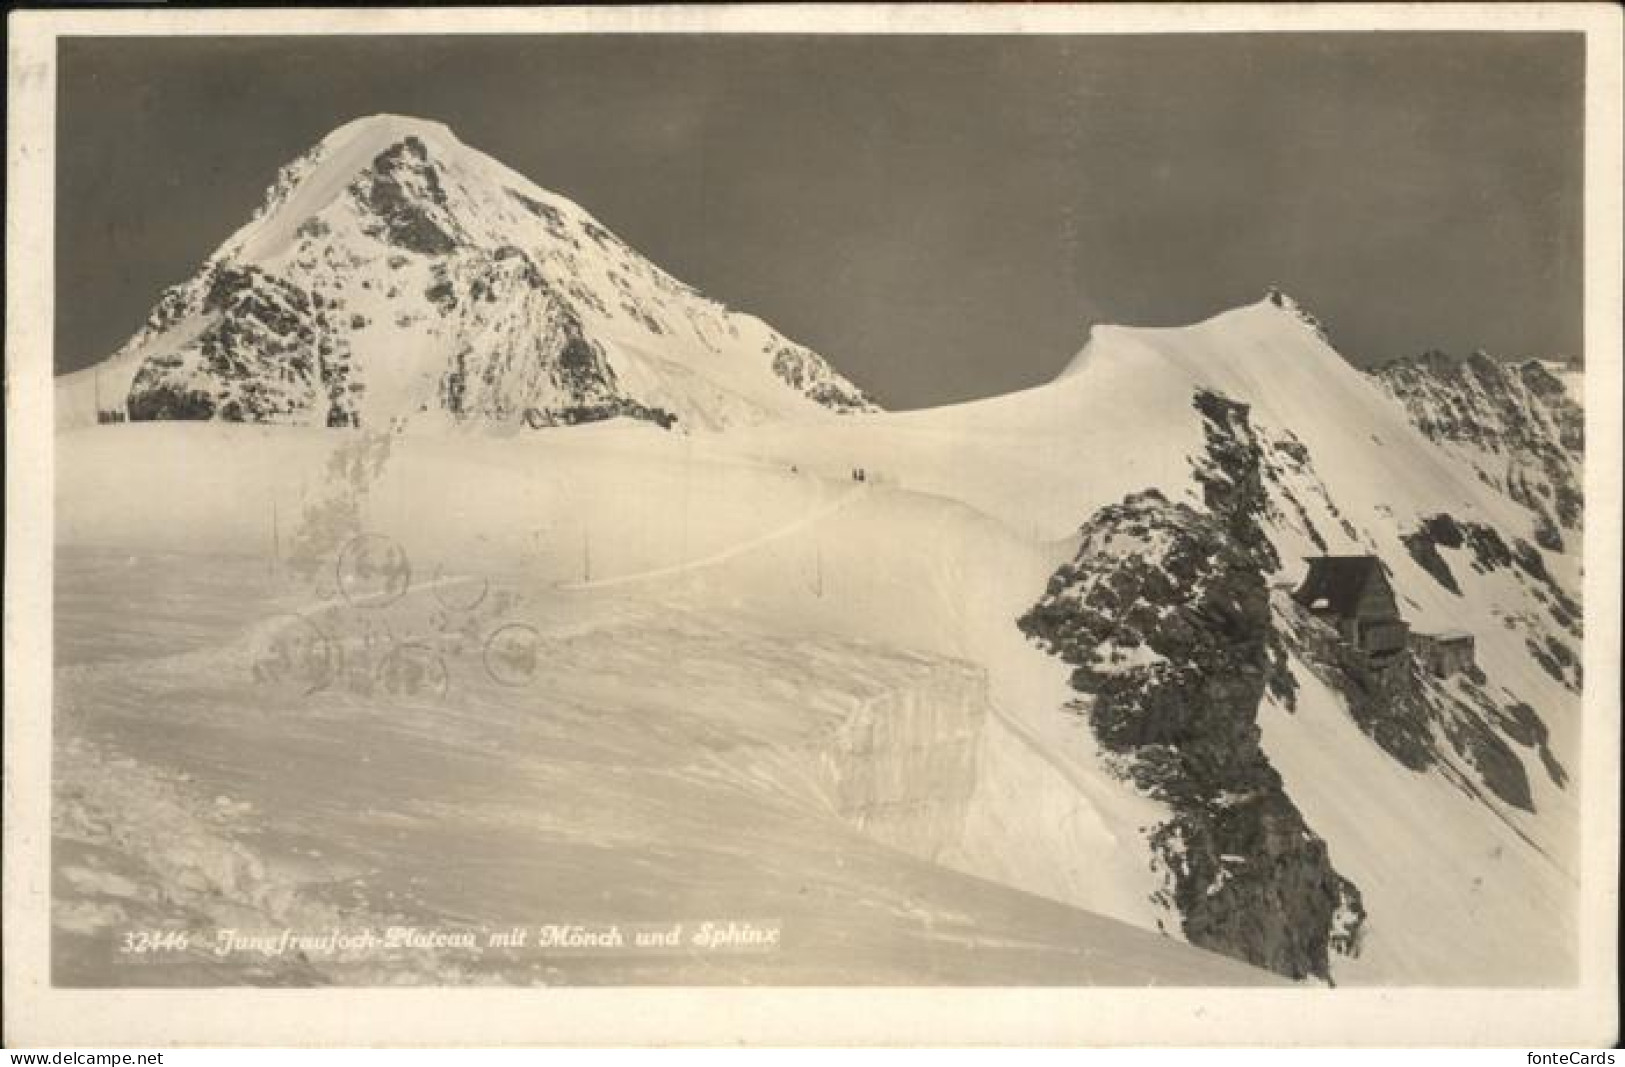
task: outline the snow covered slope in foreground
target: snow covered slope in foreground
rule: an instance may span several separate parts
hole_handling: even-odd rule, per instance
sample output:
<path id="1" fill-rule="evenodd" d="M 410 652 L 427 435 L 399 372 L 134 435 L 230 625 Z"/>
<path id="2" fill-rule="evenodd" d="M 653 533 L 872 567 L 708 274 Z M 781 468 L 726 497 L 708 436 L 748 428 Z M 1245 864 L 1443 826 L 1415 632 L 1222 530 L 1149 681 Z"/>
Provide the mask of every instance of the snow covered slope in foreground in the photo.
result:
<path id="1" fill-rule="evenodd" d="M 967 662 L 829 633 L 789 633 L 712 586 L 703 567 L 646 583 L 620 581 L 623 567 L 661 559 L 606 530 L 588 535 L 605 584 L 584 584 L 579 530 L 559 528 L 512 573 L 466 565 L 443 571 L 428 539 L 411 539 L 412 587 L 385 605 L 365 568 L 319 566 L 313 581 L 266 571 L 266 558 L 65 548 L 59 557 L 56 974 L 62 984 L 694 983 L 1253 984 L 1269 976 L 1134 927 L 941 866 L 980 788 L 980 747 L 1001 735 L 985 701 L 985 674 Z M 117 955 L 110 933 L 129 927 L 202 930 L 504 929 L 545 924 L 699 929 L 704 922 L 749 922 L 783 931 L 772 951 L 562 952 L 399 951 L 216 958 L 201 950 L 135 960 Z M 827 507 L 814 486 L 799 500 L 758 472 L 773 524 Z M 139 451 L 170 431 L 196 438 L 200 426 L 113 428 Z M 286 432 L 267 451 L 267 473 L 300 456 Z M 243 428 L 224 428 L 210 443 L 253 454 Z M 832 563 L 824 589 L 836 597 L 855 576 Z M 395 484 L 368 493 L 369 518 L 381 518 Z M 819 582 L 815 558 L 787 579 L 808 590 Z M 1016 801 L 1043 803 L 1044 782 L 1029 776 Z M 752 527 L 740 512 L 728 524 L 759 539 L 782 527 Z M 385 462 L 405 475 L 417 457 L 405 452 Z M 697 471 L 700 493 L 719 484 Z"/>
<path id="2" fill-rule="evenodd" d="M 661 271 L 581 209 L 461 142 L 442 124 L 381 114 L 344 125 L 282 171 L 256 216 L 217 250 L 191 279 L 164 292 L 145 326 L 106 362 L 62 378 L 57 393 L 59 427 L 113 420 L 218 420 L 380 428 L 404 422 L 538 427 L 627 416 L 678 428 L 727 426 L 770 418 L 816 418 L 874 406 L 815 353 L 788 340 L 754 317 L 732 312 Z"/>
<path id="3" fill-rule="evenodd" d="M 1284 975 L 1349 982 L 1524 983 L 1572 978 L 1578 675 L 1552 649 L 1577 640 L 1575 561 L 1532 546 L 1534 516 L 1431 444 L 1370 378 L 1346 365 L 1284 297 L 1180 329 L 1099 328 L 1065 375 L 1045 387 L 962 406 L 675 435 L 633 419 L 498 438 L 171 423 L 95 427 L 58 435 L 58 544 L 130 560 L 122 580 L 64 557 L 58 643 L 105 662 L 60 669 L 67 737 L 251 803 L 286 834 L 301 825 L 346 862 L 289 888 L 289 903 L 388 912 L 370 890 L 414 887 L 412 908 L 503 923 L 563 900 L 594 901 L 588 917 L 654 914 L 642 894 L 768 910 L 820 941 L 860 912 L 873 956 L 843 946 L 844 974 L 814 953 L 667 980 L 965 980 L 1209 982 L 1207 953 L 1132 939 L 1126 925 L 1207 947 Z M 1276 589 L 1320 551 L 1379 555 L 1413 627 L 1473 629 L 1481 674 L 1440 681 L 1411 668 L 1376 679 L 1338 658 L 1335 636 Z M 234 591 L 246 616 L 215 620 L 209 593 L 191 592 L 163 655 L 116 624 L 122 598 L 160 598 L 196 560 L 223 553 L 275 571 L 263 592 Z M 390 772 L 267 778 L 229 754 L 246 736 L 297 769 L 341 736 Z M 452 848 L 429 825 L 471 828 L 458 862 L 425 872 L 409 856 Z M 98 816 L 58 831 L 88 847 L 106 848 Z M 94 939 L 94 908 L 62 936 Z M 362 844 L 386 826 L 412 847 Z M 499 887 L 558 884 L 545 901 Z M 131 907 L 67 887 L 77 904 Z"/>

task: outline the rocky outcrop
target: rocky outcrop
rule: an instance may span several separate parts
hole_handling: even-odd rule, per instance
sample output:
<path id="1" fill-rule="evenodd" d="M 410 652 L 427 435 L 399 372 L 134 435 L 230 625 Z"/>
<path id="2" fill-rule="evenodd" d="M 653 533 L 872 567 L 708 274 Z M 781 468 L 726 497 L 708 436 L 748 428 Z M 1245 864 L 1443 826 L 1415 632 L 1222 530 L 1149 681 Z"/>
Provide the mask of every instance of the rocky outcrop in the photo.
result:
<path id="1" fill-rule="evenodd" d="M 1416 529 L 1402 535 L 1401 540 L 1414 561 L 1445 589 L 1457 596 L 1461 596 L 1461 588 L 1451 568 L 1439 551 L 1440 547 L 1461 548 L 1464 542 L 1463 532 L 1450 516 L 1441 514 L 1427 519 Z"/>
<path id="2" fill-rule="evenodd" d="M 410 136 L 376 156 L 372 165 L 359 176 L 349 192 L 364 209 L 367 233 L 408 251 L 426 255 L 443 255 L 454 251 L 460 244 L 437 166 L 431 159 L 422 139 Z"/>
<path id="3" fill-rule="evenodd" d="M 1143 790 L 1172 806 L 1174 816 L 1151 832 L 1151 846 L 1169 876 L 1168 901 L 1179 913 L 1188 940 L 1291 977 L 1330 977 L 1330 953 L 1355 950 L 1362 912 L 1357 889 L 1333 869 L 1324 843 L 1308 828 L 1261 749 L 1257 712 L 1270 673 L 1270 600 L 1262 573 L 1215 516 L 1167 500 L 1153 489 L 1101 510 L 1084 526 L 1078 557 L 1055 573 L 1044 596 L 1019 625 L 1074 668 L 1071 682 L 1097 739 L 1119 759 L 1118 771 Z"/>
<path id="4" fill-rule="evenodd" d="M 1077 705 L 1122 776 L 1172 808 L 1172 818 L 1149 831 L 1151 847 L 1167 876 L 1166 900 L 1179 912 L 1185 936 L 1194 943 L 1291 977 L 1330 979 L 1332 953 L 1356 953 L 1364 914 L 1357 888 L 1333 868 L 1325 843 L 1308 827 L 1261 748 L 1257 712 L 1273 674 L 1281 667 L 1266 581 L 1275 553 L 1257 523 L 1264 498 L 1258 441 L 1251 431 L 1245 407 L 1209 392 L 1194 398 L 1207 430 L 1207 449 L 1193 470 L 1208 508 L 1199 511 L 1150 489 L 1100 510 L 1083 526 L 1077 556 L 1053 575 L 1043 597 L 1018 623 L 1027 634 L 1073 667 L 1071 686 L 1081 695 Z"/>
<path id="5" fill-rule="evenodd" d="M 1518 537 L 1509 544 L 1494 527 L 1441 513 L 1426 518 L 1401 538 L 1412 558 L 1443 587 L 1461 596 L 1460 579 L 1447 554 L 1466 572 L 1486 575 L 1499 571 L 1510 571 L 1557 626 L 1557 633 L 1527 614 L 1507 618 L 1507 625 L 1524 629 L 1528 654 L 1553 678 L 1578 693 L 1583 680 L 1579 653 L 1568 641 L 1582 638 L 1583 610 L 1580 601 L 1552 574 L 1542 550 Z"/>
<path id="6" fill-rule="evenodd" d="M 1202 489 L 1203 500 L 1210 514 L 1221 520 L 1234 543 L 1263 574 L 1272 573 L 1280 567 L 1280 559 L 1258 521 L 1271 505 L 1264 484 L 1264 451 L 1249 422 L 1248 407 L 1205 389 L 1196 393 L 1192 404 L 1203 417 L 1205 455 L 1193 462 L 1193 476 Z"/>
<path id="7" fill-rule="evenodd" d="M 775 375 L 798 391 L 810 397 L 825 407 L 842 414 L 880 410 L 857 386 L 831 371 L 826 362 L 809 350 L 799 345 L 782 344 L 772 352 L 771 366 Z"/>
<path id="8" fill-rule="evenodd" d="M 1463 686 L 1469 695 L 1485 712 L 1488 719 L 1506 736 L 1518 744 L 1535 749 L 1547 774 L 1555 785 L 1562 787 L 1569 781 L 1568 775 L 1550 747 L 1548 727 L 1530 705 L 1521 701 L 1503 705 L 1490 698 L 1479 677 L 1465 679 Z"/>
<path id="9" fill-rule="evenodd" d="M 1462 591 L 1454 572 L 1441 554 L 1440 549 L 1465 550 L 1473 571 L 1483 574 L 1508 566 L 1514 561 L 1513 552 L 1495 528 L 1481 523 L 1457 520 L 1449 514 L 1440 513 L 1426 518 L 1414 529 L 1402 535 L 1401 540 L 1414 560 L 1443 587 L 1459 596 Z"/>
<path id="10" fill-rule="evenodd" d="M 1363 732 L 1394 759 L 1414 771 L 1425 771 L 1434 765 L 1438 759 L 1430 726 L 1432 716 L 1420 692 L 1419 673 L 1410 656 L 1402 653 L 1377 662 L 1350 644 L 1331 626 L 1314 617 L 1290 596 L 1276 596 L 1275 607 L 1282 634 L 1300 659 L 1343 696 L 1350 715 Z"/>
<path id="11" fill-rule="evenodd" d="M 671 429 L 678 421 L 676 416 L 662 409 L 641 404 L 635 401 L 618 398 L 600 403 L 575 404 L 553 409 L 527 408 L 524 414 L 525 425 L 533 430 L 553 426 L 577 425 L 617 418 L 627 418 L 651 423 L 663 429 Z"/>
<path id="12" fill-rule="evenodd" d="M 173 293 L 162 319 L 203 318 L 208 323 L 182 346 L 153 354 L 136 370 L 125 404 L 130 421 L 215 418 L 239 422 L 306 422 L 314 415 L 330 425 L 334 417 L 353 420 L 355 390 L 350 387 L 348 352 L 332 328 L 332 305 L 318 296 L 254 267 L 221 262 L 213 264 L 195 286 Z"/>
<path id="13" fill-rule="evenodd" d="M 1535 514 L 1540 547 L 1561 552 L 1581 530 L 1583 515 L 1584 412 L 1558 379 L 1537 360 L 1514 364 L 1500 362 L 1479 351 L 1464 359 L 1432 350 L 1417 357 L 1392 361 L 1371 371 L 1378 382 L 1404 406 L 1413 423 L 1431 439 L 1450 448 L 1473 467 L 1482 481 L 1500 490 Z"/>
<path id="14" fill-rule="evenodd" d="M 630 397 L 601 343 L 592 337 L 569 300 L 543 278 L 527 254 L 504 248 L 491 256 L 467 257 L 456 268 L 439 273 L 437 308 L 453 334 L 470 339 L 457 352 L 439 384 L 440 407 L 457 418 L 509 423 L 520 420 L 531 428 L 574 424 L 624 416 L 637 418 L 669 428 L 678 421 L 672 413 Z"/>
<path id="15" fill-rule="evenodd" d="M 1535 809 L 1528 773 L 1512 744 L 1534 749 L 1553 782 L 1561 786 L 1568 778 L 1548 746 L 1548 729 L 1532 707 L 1490 687 L 1482 672 L 1473 667 L 1447 680 L 1434 677 L 1406 653 L 1375 662 L 1348 643 L 1330 626 L 1310 614 L 1290 596 L 1277 595 L 1274 603 L 1279 630 L 1292 653 L 1325 684 L 1341 695 L 1352 719 L 1387 754 L 1412 771 L 1425 772 L 1445 768 L 1448 776 L 1473 790 L 1483 788 L 1507 805 L 1529 812 Z"/>
<path id="16" fill-rule="evenodd" d="M 1269 286 L 1266 291 L 1266 299 L 1272 304 L 1292 312 L 1319 340 L 1329 346 L 1333 347 L 1328 331 L 1322 321 L 1294 298 L 1276 286 Z"/>

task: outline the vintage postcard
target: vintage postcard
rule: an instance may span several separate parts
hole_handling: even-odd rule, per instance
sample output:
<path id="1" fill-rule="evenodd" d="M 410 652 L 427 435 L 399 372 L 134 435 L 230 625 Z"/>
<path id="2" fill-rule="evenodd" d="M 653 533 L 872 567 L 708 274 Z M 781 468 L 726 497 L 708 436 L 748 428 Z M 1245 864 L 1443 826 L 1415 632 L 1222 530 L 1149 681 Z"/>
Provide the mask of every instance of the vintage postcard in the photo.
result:
<path id="1" fill-rule="evenodd" d="M 11 16 L 8 207 L 5 982 L 8 1042 L 45 1044 L 974 1043 L 1611 1043 L 1615 1032 L 1620 550 L 1620 11 L 1607 5 L 857 7 L 26 13 Z"/>

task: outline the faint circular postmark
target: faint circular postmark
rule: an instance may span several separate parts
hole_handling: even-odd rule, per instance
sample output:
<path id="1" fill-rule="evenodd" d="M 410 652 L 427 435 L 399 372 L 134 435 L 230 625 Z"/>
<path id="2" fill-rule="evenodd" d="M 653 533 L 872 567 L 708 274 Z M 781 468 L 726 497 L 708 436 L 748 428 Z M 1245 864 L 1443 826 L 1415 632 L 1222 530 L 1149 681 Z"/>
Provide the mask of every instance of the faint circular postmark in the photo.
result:
<path id="1" fill-rule="evenodd" d="M 505 686 L 516 687 L 527 685 L 534 677 L 539 667 L 541 636 L 535 628 L 525 623 L 509 623 L 495 629 L 486 639 L 483 656 L 486 671 L 493 681 Z"/>
<path id="2" fill-rule="evenodd" d="M 285 614 L 269 617 L 253 636 L 251 647 L 251 674 L 257 684 L 309 695 L 327 688 L 339 674 L 341 667 L 341 650 L 314 621 L 302 615 Z"/>
<path id="3" fill-rule="evenodd" d="M 443 660 L 433 647 L 420 642 L 405 642 L 395 645 L 379 663 L 377 674 L 378 686 L 388 695 L 398 697 L 431 696 L 444 697 L 449 690 L 450 678 Z"/>
<path id="4" fill-rule="evenodd" d="M 336 557 L 334 571 L 337 590 L 347 603 L 356 608 L 375 609 L 385 607 L 400 599 L 410 587 L 411 567 L 406 552 L 398 542 L 388 536 L 368 533 L 355 536 L 345 543 Z"/>

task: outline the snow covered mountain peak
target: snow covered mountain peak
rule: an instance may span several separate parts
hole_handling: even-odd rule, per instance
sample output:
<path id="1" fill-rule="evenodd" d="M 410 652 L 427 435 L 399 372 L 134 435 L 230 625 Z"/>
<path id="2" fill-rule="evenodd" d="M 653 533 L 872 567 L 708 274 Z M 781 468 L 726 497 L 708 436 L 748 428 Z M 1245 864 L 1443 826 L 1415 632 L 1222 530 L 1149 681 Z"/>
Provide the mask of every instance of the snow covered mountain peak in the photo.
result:
<path id="1" fill-rule="evenodd" d="M 360 117 L 337 128 L 323 139 L 322 144 L 340 144 L 357 137 L 368 137 L 385 147 L 409 136 L 413 136 L 461 146 L 461 142 L 447 125 L 439 121 L 392 113 L 379 113 Z"/>
<path id="2" fill-rule="evenodd" d="M 299 158 L 282 168 L 253 219 L 222 246 L 211 259 L 263 259 L 279 254 L 300 225 L 329 208 L 336 199 L 364 181 L 370 192 L 377 181 L 365 182 L 369 172 L 402 176 L 414 173 L 416 179 L 402 183 L 401 200 L 436 199 L 438 180 L 460 157 L 473 155 L 444 124 L 405 116 L 382 114 L 357 119 L 334 130 Z"/>
<path id="3" fill-rule="evenodd" d="M 333 130 L 314 146 L 308 155 L 316 155 L 328 161 L 338 160 L 340 152 L 347 152 L 350 160 L 369 160 L 378 154 L 411 138 L 415 138 L 436 153 L 454 153 L 470 151 L 448 126 L 438 121 L 403 115 L 380 113 L 355 119 Z"/>
<path id="4" fill-rule="evenodd" d="M 1328 358 L 1343 363 L 1317 318 L 1289 296 L 1273 288 L 1259 301 L 1234 307 L 1192 325 L 1153 327 L 1100 324 L 1092 325 L 1085 345 L 1057 376 L 1057 381 L 1074 377 L 1090 364 L 1101 359 L 1120 359 L 1140 362 L 1169 361 L 1185 364 L 1194 381 L 1217 387 L 1226 375 L 1258 372 L 1258 362 L 1291 360 L 1320 366 Z"/>
<path id="5" fill-rule="evenodd" d="M 1322 341 L 1330 345 L 1330 340 L 1323 324 L 1306 306 L 1276 286 L 1270 286 L 1267 291 L 1260 305 L 1279 309 L 1290 314 L 1302 325 L 1308 328 Z"/>
<path id="6" fill-rule="evenodd" d="M 107 362 L 64 378 L 58 389 L 59 426 L 119 420 L 190 419 L 366 426 L 462 424 L 533 428 L 627 416 L 673 429 L 710 428 L 874 410 L 873 402 L 819 356 L 751 316 L 733 312 L 663 272 L 577 205 L 464 144 L 440 122 L 378 114 L 343 125 L 280 171 L 255 216 L 222 244 L 191 279 L 165 292 L 143 329 Z"/>

